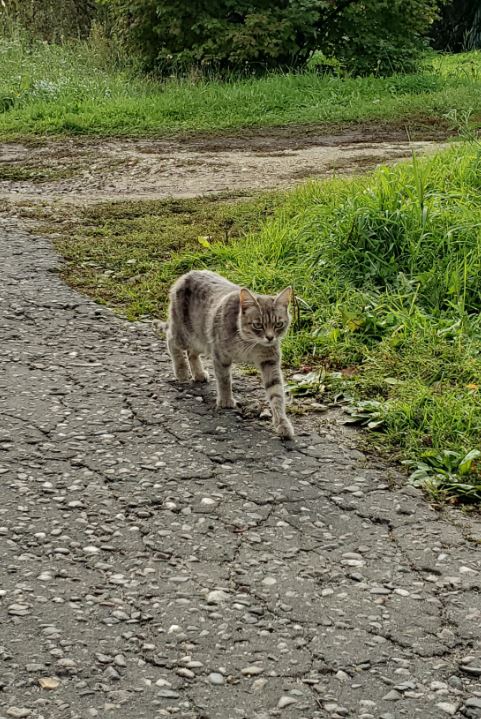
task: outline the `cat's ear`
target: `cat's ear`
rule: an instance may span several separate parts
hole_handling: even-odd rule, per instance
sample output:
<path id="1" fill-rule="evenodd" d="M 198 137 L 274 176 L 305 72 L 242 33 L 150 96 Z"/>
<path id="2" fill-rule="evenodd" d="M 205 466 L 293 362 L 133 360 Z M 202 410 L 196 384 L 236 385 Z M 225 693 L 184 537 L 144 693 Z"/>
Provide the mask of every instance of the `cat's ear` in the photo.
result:
<path id="1" fill-rule="evenodd" d="M 246 288 L 242 288 L 240 291 L 240 305 L 243 311 L 251 307 L 257 306 L 257 301 L 254 295 Z"/>
<path id="2" fill-rule="evenodd" d="M 276 296 L 275 301 L 275 305 L 287 307 L 291 301 L 293 296 L 293 292 L 292 287 L 287 287 Z"/>

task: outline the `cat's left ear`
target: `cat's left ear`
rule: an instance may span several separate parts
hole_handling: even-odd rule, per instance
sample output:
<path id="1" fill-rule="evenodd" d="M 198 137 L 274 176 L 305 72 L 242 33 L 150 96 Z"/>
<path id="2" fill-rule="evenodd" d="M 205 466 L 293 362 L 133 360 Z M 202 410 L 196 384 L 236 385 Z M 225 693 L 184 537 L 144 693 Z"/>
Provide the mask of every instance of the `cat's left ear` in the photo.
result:
<path id="1" fill-rule="evenodd" d="M 287 287 L 276 296 L 275 300 L 275 304 L 283 306 L 287 308 L 291 301 L 293 296 L 293 292 L 292 287 Z"/>
<path id="2" fill-rule="evenodd" d="M 246 288 L 241 288 L 240 293 L 240 305 L 242 310 L 244 311 L 250 307 L 254 307 L 258 304 L 256 299 L 254 295 Z"/>

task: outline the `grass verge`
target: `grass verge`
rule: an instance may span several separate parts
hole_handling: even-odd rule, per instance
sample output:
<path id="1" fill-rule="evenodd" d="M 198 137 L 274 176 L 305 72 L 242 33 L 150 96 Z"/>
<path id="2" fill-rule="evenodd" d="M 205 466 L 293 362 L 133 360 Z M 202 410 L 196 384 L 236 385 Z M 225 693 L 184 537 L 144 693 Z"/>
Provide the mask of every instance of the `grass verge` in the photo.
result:
<path id="1" fill-rule="evenodd" d="M 422 117 L 437 123 L 443 114 L 455 111 L 481 113 L 481 52 L 452 56 L 432 56 L 418 74 L 385 78 L 344 78 L 317 74 L 313 71 L 302 73 L 276 73 L 260 79 L 248 79 L 223 82 L 200 79 L 180 80 L 175 77 L 163 82 L 137 76 L 127 69 L 114 65 L 107 46 L 87 41 L 60 45 L 29 41 L 21 35 L 0 39 L 0 138 L 47 134 L 143 135 L 230 130 L 243 127 L 350 122 L 368 120 L 403 120 Z"/>
<path id="2" fill-rule="evenodd" d="M 445 496 L 472 501 L 481 501 L 481 468 L 477 460 L 481 437 L 481 149 L 475 144 L 457 146 L 432 158 L 378 170 L 370 176 L 308 184 L 288 193 L 263 195 L 253 199 L 214 199 L 111 205 L 88 210 L 75 225 L 68 225 L 57 245 L 67 259 L 67 280 L 99 300 L 119 307 L 131 319 L 147 315 L 162 316 L 168 286 L 175 277 L 193 267 L 210 267 L 255 290 L 273 292 L 291 283 L 303 301 L 299 319 L 285 343 L 285 358 L 293 367 L 302 363 L 349 369 L 342 388 L 358 403 L 357 418 L 375 430 L 376 442 L 396 451 L 396 457 L 412 462 L 413 478 Z"/>

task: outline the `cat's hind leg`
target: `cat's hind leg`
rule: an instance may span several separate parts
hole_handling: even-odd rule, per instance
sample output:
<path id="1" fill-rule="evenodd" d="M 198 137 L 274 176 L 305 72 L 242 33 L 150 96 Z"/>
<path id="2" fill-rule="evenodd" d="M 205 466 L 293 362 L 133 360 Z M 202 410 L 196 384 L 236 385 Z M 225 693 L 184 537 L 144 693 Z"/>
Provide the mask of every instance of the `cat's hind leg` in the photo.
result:
<path id="1" fill-rule="evenodd" d="M 173 336 L 169 332 L 167 339 L 168 350 L 171 358 L 176 379 L 180 382 L 190 382 L 192 378 L 187 359 L 187 354 L 185 350 L 177 344 Z"/>
<path id="2" fill-rule="evenodd" d="M 208 382 L 209 378 L 208 372 L 204 368 L 201 360 L 199 355 L 191 351 L 188 351 L 188 358 L 192 374 L 195 382 Z"/>

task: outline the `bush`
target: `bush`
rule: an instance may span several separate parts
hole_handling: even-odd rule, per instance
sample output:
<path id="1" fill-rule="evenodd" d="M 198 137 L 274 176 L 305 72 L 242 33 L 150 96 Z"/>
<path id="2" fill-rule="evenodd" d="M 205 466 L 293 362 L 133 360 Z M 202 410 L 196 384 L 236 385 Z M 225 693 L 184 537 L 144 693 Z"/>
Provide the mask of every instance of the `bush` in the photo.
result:
<path id="1" fill-rule="evenodd" d="M 426 45 L 425 36 L 437 15 L 439 0 L 371 0 L 367 2 L 357 2 L 347 3 L 343 12 L 333 18 L 325 39 L 327 51 L 335 54 L 351 72 L 362 75 L 374 72 L 383 75 L 387 75 L 397 72 L 411 72 L 415 70 L 420 53 Z"/>
<path id="2" fill-rule="evenodd" d="M 439 0 L 366 0 L 362 3 L 344 0 L 219 0 L 184 2 L 177 0 L 103 0 L 112 10 L 117 32 L 127 47 L 139 57 L 144 68 L 163 72 L 184 71 L 192 66 L 217 72 L 258 72 L 270 69 L 303 66 L 315 50 L 321 50 L 329 57 L 335 56 L 344 64 L 347 70 L 359 74 L 366 74 L 374 71 L 383 74 L 413 69 L 426 33 L 435 17 Z"/>

